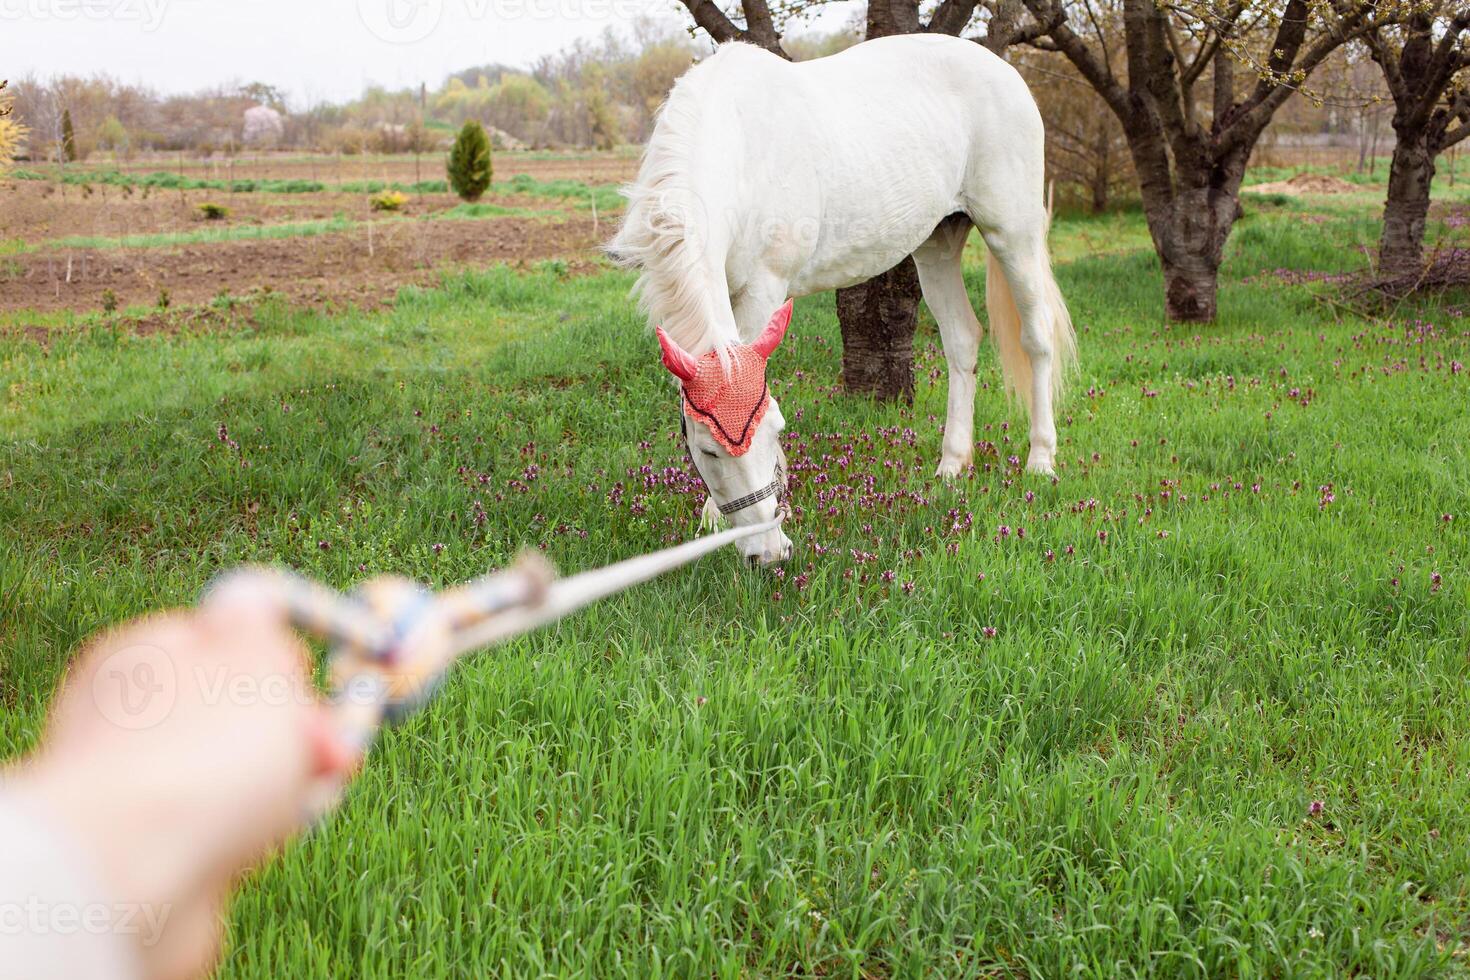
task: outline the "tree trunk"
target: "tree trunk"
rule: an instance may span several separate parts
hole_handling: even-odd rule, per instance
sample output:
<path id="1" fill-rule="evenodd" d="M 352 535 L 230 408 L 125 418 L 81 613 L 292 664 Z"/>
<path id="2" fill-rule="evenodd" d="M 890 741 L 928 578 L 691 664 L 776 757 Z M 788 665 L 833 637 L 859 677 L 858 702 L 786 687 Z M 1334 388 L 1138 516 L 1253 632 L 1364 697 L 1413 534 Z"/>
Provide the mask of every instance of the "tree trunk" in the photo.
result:
<path id="1" fill-rule="evenodd" d="M 900 400 L 912 402 L 914 392 L 912 343 L 915 330 L 920 292 L 917 271 L 911 258 L 905 258 L 898 266 L 859 285 L 837 290 L 836 303 L 842 338 L 842 380 L 847 392 L 867 394 L 882 400 Z"/>
<path id="2" fill-rule="evenodd" d="M 842 381 L 847 392 L 867 394 L 883 400 L 902 400 L 911 403 L 914 394 L 912 342 L 921 292 L 913 259 L 907 257 L 893 269 L 862 284 L 836 291 L 836 305 L 843 345 Z M 870 0 L 866 13 L 866 40 L 920 31 L 917 0 Z"/>
<path id="3" fill-rule="evenodd" d="M 1165 310 L 1167 319 L 1174 322 L 1213 322 L 1217 311 L 1216 301 L 1218 288 L 1218 261 L 1211 261 L 1208 256 L 1186 255 L 1172 259 L 1166 256 L 1161 259 L 1165 285 Z"/>
<path id="4" fill-rule="evenodd" d="M 1430 185 L 1435 172 L 1434 154 L 1421 134 L 1401 134 L 1394 148 L 1379 254 L 1380 273 L 1386 276 L 1417 276 L 1422 272 L 1424 231 L 1430 200 Z"/>
<path id="5" fill-rule="evenodd" d="M 1232 227 L 1242 214 L 1238 194 L 1243 166 L 1237 169 L 1216 166 L 1209 175 L 1210 186 L 1181 192 L 1160 200 L 1157 191 L 1144 190 L 1144 206 L 1150 229 L 1161 263 L 1165 284 L 1165 316 L 1175 322 L 1211 322 L 1215 319 L 1219 269 L 1223 260 L 1223 248 Z"/>

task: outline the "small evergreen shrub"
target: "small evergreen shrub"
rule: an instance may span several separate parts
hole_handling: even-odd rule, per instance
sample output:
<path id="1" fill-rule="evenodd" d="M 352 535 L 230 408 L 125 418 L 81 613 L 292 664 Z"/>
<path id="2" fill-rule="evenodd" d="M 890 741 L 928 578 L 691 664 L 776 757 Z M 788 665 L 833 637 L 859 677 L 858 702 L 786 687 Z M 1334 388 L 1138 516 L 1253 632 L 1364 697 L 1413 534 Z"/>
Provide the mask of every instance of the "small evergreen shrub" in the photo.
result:
<path id="1" fill-rule="evenodd" d="M 76 162 L 79 158 L 78 150 L 73 122 L 68 108 L 63 110 L 61 125 L 62 131 L 62 156 L 66 162 Z"/>
<path id="2" fill-rule="evenodd" d="M 447 168 L 449 182 L 455 191 L 462 199 L 472 202 L 478 200 L 490 186 L 492 177 L 492 167 L 490 143 L 484 129 L 477 120 L 468 120 L 461 129 L 450 152 Z"/>
<path id="3" fill-rule="evenodd" d="M 197 209 L 202 217 L 206 220 L 215 221 L 223 220 L 229 217 L 230 213 L 230 209 L 226 206 L 210 202 L 205 202 L 197 205 Z"/>

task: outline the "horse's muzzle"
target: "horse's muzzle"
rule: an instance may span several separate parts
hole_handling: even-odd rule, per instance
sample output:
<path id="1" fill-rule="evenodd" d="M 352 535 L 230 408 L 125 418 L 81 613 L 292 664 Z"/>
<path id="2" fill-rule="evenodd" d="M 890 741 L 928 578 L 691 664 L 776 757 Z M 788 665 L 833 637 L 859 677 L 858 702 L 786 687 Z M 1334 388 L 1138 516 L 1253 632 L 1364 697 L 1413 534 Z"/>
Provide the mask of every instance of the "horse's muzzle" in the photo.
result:
<path id="1" fill-rule="evenodd" d="M 758 568 L 775 567 L 787 561 L 791 556 L 793 549 L 792 543 L 783 534 L 773 548 L 769 546 L 765 547 L 758 553 L 748 553 L 746 557 L 751 566 Z"/>

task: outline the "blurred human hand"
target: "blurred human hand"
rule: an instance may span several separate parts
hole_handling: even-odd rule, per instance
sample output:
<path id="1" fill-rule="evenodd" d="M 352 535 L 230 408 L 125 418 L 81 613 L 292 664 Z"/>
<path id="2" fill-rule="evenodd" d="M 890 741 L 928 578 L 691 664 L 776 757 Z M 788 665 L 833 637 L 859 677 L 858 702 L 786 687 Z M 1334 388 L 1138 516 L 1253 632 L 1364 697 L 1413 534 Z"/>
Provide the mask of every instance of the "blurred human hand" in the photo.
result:
<path id="1" fill-rule="evenodd" d="M 321 780 L 344 779 L 358 763 L 359 753 L 343 743 L 311 680 L 307 652 L 269 600 L 246 586 L 215 597 L 201 609 L 163 614 L 128 624 L 92 641 L 77 660 L 51 709 L 46 735 L 38 751 L 6 778 L 7 791 L 76 845 L 78 855 L 116 902 L 163 911 L 161 929 L 139 945 L 144 975 L 161 978 L 191 977 L 209 971 L 218 956 L 223 907 L 234 879 L 307 823 Z"/>

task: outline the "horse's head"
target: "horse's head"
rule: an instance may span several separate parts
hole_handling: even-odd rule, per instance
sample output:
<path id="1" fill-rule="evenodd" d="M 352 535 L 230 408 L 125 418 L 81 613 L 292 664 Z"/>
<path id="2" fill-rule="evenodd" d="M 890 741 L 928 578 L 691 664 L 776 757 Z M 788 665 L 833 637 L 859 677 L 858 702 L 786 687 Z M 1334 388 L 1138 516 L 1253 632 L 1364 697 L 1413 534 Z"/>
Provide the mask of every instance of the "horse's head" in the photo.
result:
<path id="1" fill-rule="evenodd" d="M 779 437 L 786 423 L 765 382 L 766 361 L 783 339 L 793 308 L 789 302 L 775 313 L 754 344 L 730 347 L 724 360 L 713 350 L 697 358 L 684 350 L 661 329 L 657 331 L 665 366 L 681 381 L 683 428 L 691 456 L 719 512 L 735 526 L 747 526 L 773 520 L 781 509 L 786 489 L 786 461 Z M 741 540 L 740 547 L 750 562 L 766 565 L 785 560 L 791 554 L 791 542 L 779 528 Z"/>

